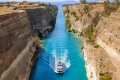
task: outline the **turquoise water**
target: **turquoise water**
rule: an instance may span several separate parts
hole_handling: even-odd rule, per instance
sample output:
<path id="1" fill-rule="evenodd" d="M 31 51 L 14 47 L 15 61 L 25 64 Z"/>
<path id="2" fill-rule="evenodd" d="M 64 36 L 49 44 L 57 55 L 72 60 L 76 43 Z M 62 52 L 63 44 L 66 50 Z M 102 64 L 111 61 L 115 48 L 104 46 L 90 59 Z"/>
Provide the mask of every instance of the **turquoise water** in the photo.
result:
<path id="1" fill-rule="evenodd" d="M 86 74 L 85 65 L 84 59 L 80 49 L 81 49 L 81 41 L 80 37 L 79 37 L 76 35 L 72 33 L 70 33 L 66 31 L 65 22 L 65 18 L 62 10 L 62 6 L 58 6 L 58 13 L 56 21 L 56 26 L 54 30 L 50 34 L 47 38 L 43 40 L 43 43 L 44 51 L 41 51 L 39 54 L 38 60 L 36 62 L 32 71 L 30 78 L 30 80 L 87 80 Z M 67 57 L 68 55 L 68 60 L 70 60 L 70 62 L 71 66 L 67 69 L 65 73 L 60 75 L 55 73 L 54 72 L 52 68 L 50 67 L 49 66 L 48 55 L 49 55 L 54 51 L 56 51 L 57 57 L 60 57 L 63 53 L 64 55 L 64 51 L 67 51 L 68 52 Z M 42 54 L 46 53 L 45 54 L 45 55 Z"/>

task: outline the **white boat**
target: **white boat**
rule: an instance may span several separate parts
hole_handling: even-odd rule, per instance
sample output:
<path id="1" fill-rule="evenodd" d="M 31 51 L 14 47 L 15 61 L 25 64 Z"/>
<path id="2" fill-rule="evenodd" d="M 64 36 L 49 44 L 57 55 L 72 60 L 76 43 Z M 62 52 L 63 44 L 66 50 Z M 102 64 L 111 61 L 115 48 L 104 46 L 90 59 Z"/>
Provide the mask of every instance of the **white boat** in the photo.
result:
<path id="1" fill-rule="evenodd" d="M 70 62 L 71 61 L 67 60 L 67 53 L 65 52 L 64 51 L 63 55 L 59 56 L 56 55 L 56 51 L 53 51 L 52 56 L 54 57 L 50 57 L 49 62 L 49 66 L 53 69 L 55 73 L 61 74 L 65 72 L 67 68 L 71 67 L 70 66 Z"/>
<path id="2" fill-rule="evenodd" d="M 58 73 L 64 73 L 66 71 L 66 67 L 65 63 L 59 62 L 55 65 L 55 72 Z"/>

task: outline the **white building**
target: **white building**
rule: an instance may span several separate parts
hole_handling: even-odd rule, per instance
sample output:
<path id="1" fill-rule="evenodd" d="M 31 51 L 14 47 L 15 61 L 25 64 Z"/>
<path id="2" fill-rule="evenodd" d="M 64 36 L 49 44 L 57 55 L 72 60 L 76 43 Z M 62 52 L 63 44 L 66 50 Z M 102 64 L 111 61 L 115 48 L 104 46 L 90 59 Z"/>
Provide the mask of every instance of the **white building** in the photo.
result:
<path id="1" fill-rule="evenodd" d="M 106 1 L 109 1 L 107 0 L 99 0 L 100 3 L 102 3 Z"/>

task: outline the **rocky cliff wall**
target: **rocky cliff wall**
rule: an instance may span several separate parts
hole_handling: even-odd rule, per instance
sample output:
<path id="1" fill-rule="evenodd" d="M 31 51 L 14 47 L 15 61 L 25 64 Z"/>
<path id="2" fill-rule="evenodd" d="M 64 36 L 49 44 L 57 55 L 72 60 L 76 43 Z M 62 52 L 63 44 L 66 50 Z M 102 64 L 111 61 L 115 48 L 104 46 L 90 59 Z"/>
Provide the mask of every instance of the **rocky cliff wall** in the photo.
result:
<path id="1" fill-rule="evenodd" d="M 119 37 L 120 37 L 119 32 L 120 32 L 119 27 L 120 29 L 119 22 L 119 7 L 117 11 L 111 12 L 111 14 L 106 16 L 104 14 L 105 9 L 103 5 L 104 4 L 77 4 L 75 5 L 68 5 L 63 7 L 66 18 L 66 24 L 70 24 L 66 26 L 69 27 L 68 30 L 76 33 L 82 36 L 83 38 L 83 53 L 85 58 L 86 64 L 87 75 L 89 80 L 105 80 L 103 79 L 110 80 L 119 80 L 120 67 L 119 65 L 120 61 L 119 52 Z M 111 3 L 110 5 L 112 5 Z"/>
<path id="2" fill-rule="evenodd" d="M 69 27 L 68 30 L 69 31 L 75 32 L 79 34 L 81 34 L 84 29 L 85 29 L 92 24 L 94 23 L 92 22 L 96 22 L 97 23 L 96 17 L 102 16 L 101 15 L 101 14 L 102 13 L 104 8 L 102 4 L 95 5 L 89 4 L 78 4 L 74 5 L 64 5 L 63 9 L 66 17 L 66 23 L 69 24 L 70 24 L 70 26 L 68 25 L 65 26 Z M 100 14 L 99 16 L 96 15 L 99 14 Z"/>
<path id="3" fill-rule="evenodd" d="M 31 9 L 30 7 L 29 9 L 27 8 L 23 10 L 13 10 L 11 13 L 5 14 L 0 15 L 0 76 L 0 80 L 28 80 L 34 61 L 37 56 L 36 50 L 37 51 L 36 47 L 39 45 L 40 45 L 40 39 L 38 34 L 41 32 L 42 35 L 47 35 L 48 33 L 45 34 L 45 32 L 49 32 L 50 31 L 54 29 L 55 22 L 54 22 L 56 18 L 56 14 L 54 14 L 54 16 L 50 15 L 49 10 L 48 12 L 47 8 L 42 9 L 38 7 L 38 8 L 31 7 L 33 8 Z M 53 9 L 55 13 L 57 13 L 57 7 L 51 7 L 51 9 Z M 54 23 L 52 24 L 53 25 L 49 24 L 52 19 Z M 37 30 L 36 28 L 37 25 Z M 41 31 L 45 31 L 43 32 Z"/>
<path id="4" fill-rule="evenodd" d="M 120 63 L 119 65 L 120 61 L 120 11 L 119 13 L 120 9 L 117 10 L 117 11 L 110 14 L 110 16 L 106 17 L 102 17 L 99 22 L 97 26 L 96 27 L 97 31 L 97 35 L 96 42 L 107 52 L 109 57 L 112 57 L 110 58 L 112 62 L 116 68 L 116 71 L 114 71 L 114 76 L 116 79 L 114 80 L 119 80 L 120 78 L 119 73 L 120 75 L 120 71 L 119 67 L 120 69 Z"/>
<path id="5" fill-rule="evenodd" d="M 56 20 L 57 11 L 57 7 L 52 5 L 48 5 L 50 6 L 46 6 L 46 8 L 42 8 L 30 9 L 26 9 L 27 14 L 30 21 L 30 24 L 33 32 L 37 33 L 42 37 L 46 37 L 48 33 L 52 31 L 54 29 Z"/>

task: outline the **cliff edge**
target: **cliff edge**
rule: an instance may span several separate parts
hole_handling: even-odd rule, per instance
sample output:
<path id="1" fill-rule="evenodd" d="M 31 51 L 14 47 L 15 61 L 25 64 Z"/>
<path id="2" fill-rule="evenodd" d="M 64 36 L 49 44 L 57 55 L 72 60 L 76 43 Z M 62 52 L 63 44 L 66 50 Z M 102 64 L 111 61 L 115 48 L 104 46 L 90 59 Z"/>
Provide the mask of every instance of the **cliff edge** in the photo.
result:
<path id="1" fill-rule="evenodd" d="M 110 3 L 104 2 L 106 3 L 97 4 L 99 3 L 78 4 L 72 5 L 64 5 L 63 8 L 66 18 L 66 26 L 68 31 L 76 33 L 82 37 L 83 41 L 83 45 L 82 50 L 83 48 L 83 53 L 86 63 L 86 67 L 87 75 L 89 80 L 118 80 L 120 79 L 119 75 L 120 71 L 120 64 L 119 66 L 120 60 L 120 49 L 119 45 L 120 43 L 119 39 L 120 35 L 119 36 L 120 28 L 119 24 L 120 22 L 119 16 L 120 18 L 120 8 L 118 4 L 114 3 Z"/>

